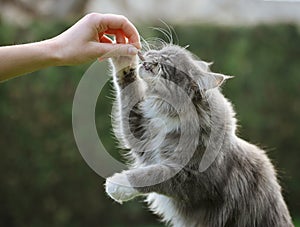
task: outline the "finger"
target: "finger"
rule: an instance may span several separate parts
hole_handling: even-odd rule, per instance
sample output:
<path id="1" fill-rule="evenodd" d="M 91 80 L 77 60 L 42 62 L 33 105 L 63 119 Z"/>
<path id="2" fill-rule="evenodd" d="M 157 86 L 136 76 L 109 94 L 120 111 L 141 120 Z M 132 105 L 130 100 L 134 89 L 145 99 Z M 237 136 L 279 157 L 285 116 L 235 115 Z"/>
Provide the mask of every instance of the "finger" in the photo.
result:
<path id="1" fill-rule="evenodd" d="M 99 32 L 98 35 L 98 40 L 100 43 L 101 38 L 104 36 L 104 32 Z"/>
<path id="2" fill-rule="evenodd" d="M 117 44 L 101 43 L 97 43 L 97 51 L 98 49 L 97 57 L 101 57 L 101 59 L 110 58 L 110 57 L 119 56 L 123 56 L 136 55 L 138 51 L 138 50 L 135 46 L 128 44 Z"/>
<path id="3" fill-rule="evenodd" d="M 103 14 L 100 22 L 104 24 L 103 25 L 109 29 L 119 29 L 123 31 L 124 35 L 124 36 L 128 38 L 128 42 L 133 45 L 137 47 L 137 48 L 141 48 L 139 33 L 138 32 L 134 25 L 125 17 L 120 15 L 107 14 Z"/>
<path id="4" fill-rule="evenodd" d="M 116 43 L 126 44 L 126 38 L 123 31 L 119 29 L 109 29 L 105 31 L 105 35 L 106 34 L 114 35 L 116 38 Z"/>

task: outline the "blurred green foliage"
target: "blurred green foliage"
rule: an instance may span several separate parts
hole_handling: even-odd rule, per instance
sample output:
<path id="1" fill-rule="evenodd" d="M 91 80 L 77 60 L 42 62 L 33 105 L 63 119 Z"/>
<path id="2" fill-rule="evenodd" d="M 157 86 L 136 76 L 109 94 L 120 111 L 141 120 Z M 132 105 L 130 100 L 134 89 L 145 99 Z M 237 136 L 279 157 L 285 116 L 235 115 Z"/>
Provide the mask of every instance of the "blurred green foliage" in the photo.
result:
<path id="1" fill-rule="evenodd" d="M 162 226 L 157 221 L 157 217 L 150 214 L 141 198 L 119 206 L 105 195 L 103 185 L 104 181 L 87 166 L 77 149 L 72 133 L 72 102 L 76 87 L 89 65 L 73 67 L 53 67 L 0 84 L 0 149 L 2 157 L 0 161 L 0 226 L 109 226 L 113 227 L 134 226 Z M 240 136 L 267 149 L 269 154 L 278 170 L 285 197 L 293 217 L 300 217 L 300 174 L 299 169 L 300 127 L 300 33 L 296 26 L 279 25 L 275 26 L 261 26 L 253 28 L 236 28 L 201 26 L 175 26 L 180 46 L 190 45 L 189 49 L 205 61 L 214 61 L 213 70 L 235 76 L 223 86 L 224 93 L 234 104 L 240 124 L 239 131 Z M 0 44 L 4 45 L 35 41 L 52 37 L 68 27 L 66 23 L 50 22 L 48 24 L 36 22 L 28 29 L 21 29 L 0 23 Z M 118 150 L 111 132 L 110 118 L 112 98 L 111 87 L 108 83 L 101 93 L 96 111 L 96 119 L 99 135 L 106 148 L 116 157 Z M 159 32 L 140 26 L 140 30 L 144 38 L 162 36 Z"/>

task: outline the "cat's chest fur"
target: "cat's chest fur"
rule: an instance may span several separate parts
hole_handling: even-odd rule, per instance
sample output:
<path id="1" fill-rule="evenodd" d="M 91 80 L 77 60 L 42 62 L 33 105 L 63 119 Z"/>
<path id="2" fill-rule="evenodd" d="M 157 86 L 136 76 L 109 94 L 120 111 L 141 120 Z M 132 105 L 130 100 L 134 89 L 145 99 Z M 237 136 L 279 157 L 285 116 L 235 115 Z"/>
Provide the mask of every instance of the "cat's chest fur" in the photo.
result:
<path id="1" fill-rule="evenodd" d="M 154 130 L 160 131 L 161 133 L 165 134 L 177 131 L 180 129 L 180 120 L 178 116 L 172 116 L 166 113 L 162 112 L 161 107 L 161 105 L 164 105 L 164 101 L 160 102 L 157 101 L 156 98 L 150 97 L 146 97 L 141 104 L 141 109 L 143 114 L 146 119 L 148 119 L 149 127 Z"/>
<path id="2" fill-rule="evenodd" d="M 171 116 L 161 111 L 161 105 L 165 105 L 156 100 L 152 97 L 145 97 L 139 105 L 140 105 L 141 114 L 144 120 L 141 125 L 143 129 L 143 135 L 140 139 L 140 143 L 136 144 L 137 146 L 132 148 L 137 155 L 139 165 L 145 165 L 161 163 L 172 155 L 172 151 L 176 148 L 177 143 L 180 136 L 180 120 L 178 116 Z"/>

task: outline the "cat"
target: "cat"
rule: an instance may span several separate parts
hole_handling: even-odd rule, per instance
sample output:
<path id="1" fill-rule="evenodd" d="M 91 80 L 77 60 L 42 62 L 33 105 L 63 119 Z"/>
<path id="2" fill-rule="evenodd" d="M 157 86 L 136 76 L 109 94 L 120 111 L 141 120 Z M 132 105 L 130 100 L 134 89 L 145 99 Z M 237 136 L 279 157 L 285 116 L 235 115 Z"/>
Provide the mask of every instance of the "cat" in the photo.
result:
<path id="1" fill-rule="evenodd" d="M 273 165 L 263 150 L 237 137 L 235 113 L 231 104 L 222 94 L 220 87 L 230 77 L 222 74 L 211 72 L 209 64 L 196 58 L 188 49 L 171 44 L 158 49 L 153 49 L 134 57 L 124 56 L 111 58 L 111 62 L 113 69 L 113 79 L 116 92 L 116 104 L 114 110 L 114 130 L 122 146 L 130 151 L 127 156 L 130 162 L 130 169 L 116 174 L 106 180 L 106 192 L 111 198 L 120 203 L 130 200 L 138 196 L 147 196 L 146 201 L 153 212 L 159 215 L 166 224 L 176 227 L 287 227 L 293 226 L 289 212 L 283 198 Z"/>

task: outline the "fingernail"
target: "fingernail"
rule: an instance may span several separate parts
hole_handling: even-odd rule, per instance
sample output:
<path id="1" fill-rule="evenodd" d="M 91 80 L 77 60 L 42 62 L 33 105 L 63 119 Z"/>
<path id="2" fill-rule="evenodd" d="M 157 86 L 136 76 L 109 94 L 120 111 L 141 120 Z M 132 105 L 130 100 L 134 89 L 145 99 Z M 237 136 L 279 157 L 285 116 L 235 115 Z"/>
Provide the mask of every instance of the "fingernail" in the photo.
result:
<path id="1" fill-rule="evenodd" d="M 128 50 L 128 54 L 132 55 L 136 55 L 138 52 L 137 48 L 133 47 L 129 47 Z"/>

